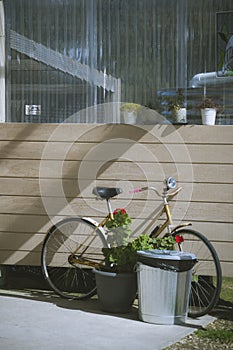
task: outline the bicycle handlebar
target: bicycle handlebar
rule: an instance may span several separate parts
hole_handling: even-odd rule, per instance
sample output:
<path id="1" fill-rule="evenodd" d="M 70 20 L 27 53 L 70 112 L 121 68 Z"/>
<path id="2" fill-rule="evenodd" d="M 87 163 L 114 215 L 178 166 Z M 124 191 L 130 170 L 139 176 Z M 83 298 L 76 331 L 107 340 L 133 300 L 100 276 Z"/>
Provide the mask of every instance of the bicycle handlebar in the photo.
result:
<path id="1" fill-rule="evenodd" d="M 157 191 L 154 187 L 142 187 L 140 188 L 135 189 L 129 192 L 133 193 L 136 193 L 151 189 Z"/>
<path id="2" fill-rule="evenodd" d="M 170 197 L 172 197 L 178 194 L 178 191 L 179 193 L 182 189 L 182 187 L 178 187 L 175 191 L 173 191 L 167 195 Z"/>
<path id="3" fill-rule="evenodd" d="M 178 187 L 176 190 L 169 193 L 168 191 L 164 192 L 161 195 L 157 190 L 157 189 L 151 186 L 147 187 L 143 187 L 135 189 L 129 192 L 132 193 L 137 193 L 147 190 L 152 190 L 160 197 L 166 197 L 164 196 L 172 197 L 176 195 L 182 188 L 183 187 Z"/>

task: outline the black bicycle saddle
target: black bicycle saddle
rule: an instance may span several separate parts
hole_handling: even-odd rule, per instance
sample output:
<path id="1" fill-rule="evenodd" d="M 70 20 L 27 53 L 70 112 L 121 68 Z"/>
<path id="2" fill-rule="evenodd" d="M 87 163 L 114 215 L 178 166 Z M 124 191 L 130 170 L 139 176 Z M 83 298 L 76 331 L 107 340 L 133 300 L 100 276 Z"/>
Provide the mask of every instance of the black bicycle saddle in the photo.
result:
<path id="1" fill-rule="evenodd" d="M 99 196 L 104 199 L 108 199 L 113 197 L 123 192 L 124 191 L 120 188 L 116 188 L 102 187 L 94 187 L 92 193 L 94 194 L 98 196 Z"/>

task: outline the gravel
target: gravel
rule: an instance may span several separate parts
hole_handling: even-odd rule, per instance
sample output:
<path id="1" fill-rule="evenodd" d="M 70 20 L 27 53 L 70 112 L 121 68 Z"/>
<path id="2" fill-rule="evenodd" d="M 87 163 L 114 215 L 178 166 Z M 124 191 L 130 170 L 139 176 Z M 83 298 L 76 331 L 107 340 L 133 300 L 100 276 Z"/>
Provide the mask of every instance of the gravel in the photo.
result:
<path id="1" fill-rule="evenodd" d="M 217 350 L 233 349 L 233 343 L 232 336 L 228 339 L 223 341 L 215 338 L 214 340 L 209 337 L 200 337 L 196 331 L 182 339 L 178 342 L 162 350 L 182 350 L 180 349 L 186 350 L 190 349 L 195 350 L 195 349 L 202 350 L 212 350 L 219 349 Z M 209 324 L 206 328 L 206 330 L 223 330 L 233 334 L 233 304 L 224 302 L 225 301 L 220 301 L 216 308 L 210 313 L 212 317 L 213 316 L 217 318 L 213 323 Z"/>

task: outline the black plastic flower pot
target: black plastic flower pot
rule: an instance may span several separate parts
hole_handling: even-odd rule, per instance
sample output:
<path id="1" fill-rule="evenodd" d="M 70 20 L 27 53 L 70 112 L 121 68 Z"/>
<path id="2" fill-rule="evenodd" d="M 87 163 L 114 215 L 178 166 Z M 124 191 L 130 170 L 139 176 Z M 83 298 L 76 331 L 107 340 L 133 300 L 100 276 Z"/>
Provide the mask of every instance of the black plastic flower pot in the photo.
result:
<path id="1" fill-rule="evenodd" d="M 96 277 L 97 293 L 100 305 L 100 307 L 103 311 L 115 313 L 129 313 L 135 299 L 137 292 L 137 275 L 135 272 L 129 273 L 115 273 L 102 271 L 98 270 L 94 270 L 95 276 Z"/>

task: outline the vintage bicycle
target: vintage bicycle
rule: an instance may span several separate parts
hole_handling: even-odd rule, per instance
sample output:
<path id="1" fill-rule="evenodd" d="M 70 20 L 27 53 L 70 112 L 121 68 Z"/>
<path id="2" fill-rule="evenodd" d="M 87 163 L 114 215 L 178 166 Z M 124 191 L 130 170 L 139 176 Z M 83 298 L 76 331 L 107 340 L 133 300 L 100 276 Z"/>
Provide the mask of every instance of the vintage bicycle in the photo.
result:
<path id="1" fill-rule="evenodd" d="M 113 220 L 113 212 L 110 200 L 123 192 L 121 188 L 95 187 L 92 192 L 98 198 L 106 201 L 108 213 L 104 219 L 98 224 L 94 219 L 86 217 L 72 217 L 61 220 L 50 228 L 43 243 L 41 259 L 43 273 L 50 286 L 56 293 L 65 298 L 72 299 L 84 299 L 92 297 L 96 292 L 95 276 L 92 270 L 102 264 L 104 259 L 102 248 L 108 246 L 107 240 L 108 232 L 105 225 L 108 220 Z M 192 283 L 189 301 L 189 308 L 188 313 L 190 317 L 198 317 L 207 314 L 215 305 L 218 301 L 221 289 L 222 277 L 221 267 L 219 259 L 215 249 L 206 237 L 201 233 L 190 228 L 191 223 L 183 223 L 177 226 L 174 226 L 169 205 L 169 200 L 173 198 L 181 189 L 177 184 L 175 178 L 169 177 L 164 180 L 164 188 L 161 194 L 153 187 L 143 187 L 132 191 L 135 193 L 150 190 L 155 192 L 162 200 L 163 204 L 159 214 L 149 220 L 142 233 L 148 234 L 152 237 L 170 235 L 177 237 L 174 249 L 195 254 L 198 260 L 192 271 Z M 159 219 L 165 212 L 165 221 L 161 224 L 157 225 Z"/>

